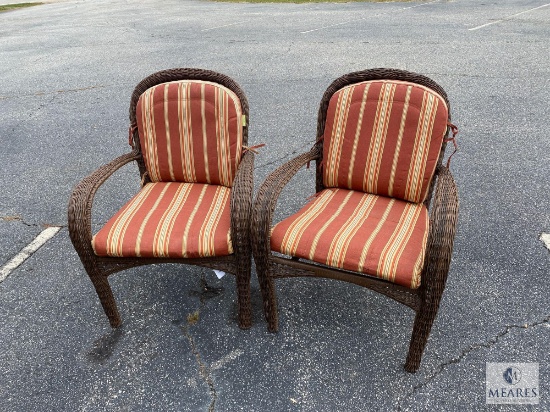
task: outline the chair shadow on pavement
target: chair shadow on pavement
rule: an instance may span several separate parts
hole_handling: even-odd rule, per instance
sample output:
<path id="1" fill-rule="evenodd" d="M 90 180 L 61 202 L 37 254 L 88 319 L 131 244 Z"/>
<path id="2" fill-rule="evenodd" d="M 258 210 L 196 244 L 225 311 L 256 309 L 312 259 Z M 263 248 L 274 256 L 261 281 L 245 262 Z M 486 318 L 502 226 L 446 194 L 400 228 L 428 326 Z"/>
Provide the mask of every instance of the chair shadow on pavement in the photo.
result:
<path id="1" fill-rule="evenodd" d="M 102 364 L 106 362 L 111 356 L 120 340 L 124 334 L 124 324 L 122 326 L 116 329 L 112 329 L 109 333 L 105 334 L 94 342 L 92 349 L 86 353 L 86 359 L 91 363 L 98 364 Z"/>

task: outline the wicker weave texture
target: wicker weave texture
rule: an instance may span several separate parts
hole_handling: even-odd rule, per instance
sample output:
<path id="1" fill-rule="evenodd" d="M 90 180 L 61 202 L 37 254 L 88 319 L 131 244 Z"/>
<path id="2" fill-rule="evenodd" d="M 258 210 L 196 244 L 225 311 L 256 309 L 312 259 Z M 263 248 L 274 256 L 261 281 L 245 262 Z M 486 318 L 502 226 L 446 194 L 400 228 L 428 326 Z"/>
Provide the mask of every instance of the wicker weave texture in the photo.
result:
<path id="1" fill-rule="evenodd" d="M 244 328 L 251 327 L 250 276 L 251 271 L 250 216 L 252 203 L 254 156 L 253 151 L 245 151 L 233 183 L 230 200 L 231 218 L 231 231 L 234 253 L 227 256 L 196 259 L 176 259 L 100 258 L 94 254 L 91 244 L 92 235 L 91 220 L 92 203 L 97 190 L 114 172 L 124 165 L 133 161 L 137 162 L 141 178 L 144 184 L 149 183 L 140 147 L 135 115 L 137 102 L 141 94 L 150 87 L 162 83 L 181 80 L 200 80 L 221 84 L 234 92 L 240 100 L 243 113 L 248 121 L 248 102 L 244 93 L 238 84 L 230 78 L 222 74 L 207 70 L 191 68 L 177 68 L 157 72 L 145 78 L 137 85 L 132 94 L 130 106 L 130 131 L 133 150 L 103 166 L 81 181 L 75 188 L 69 200 L 68 214 L 69 232 L 73 244 L 95 288 L 101 303 L 112 327 L 118 327 L 122 322 L 110 287 L 107 279 L 111 274 L 137 266 L 162 263 L 177 263 L 197 265 L 224 271 L 236 275 L 239 315 L 239 327 Z M 248 144 L 248 127 L 243 127 L 243 147 Z"/>
<path id="2" fill-rule="evenodd" d="M 458 211 L 458 198 L 455 183 L 449 170 L 442 165 L 445 147 L 443 142 L 435 174 L 425 204 L 431 208 L 427 251 L 420 289 L 412 290 L 383 280 L 370 278 L 359 273 L 340 270 L 305 260 L 299 260 L 272 255 L 270 245 L 270 237 L 273 215 L 279 195 L 285 186 L 301 167 L 313 160 L 317 161 L 315 193 L 323 189 L 322 169 L 323 137 L 329 101 L 332 95 L 343 87 L 355 83 L 373 80 L 396 80 L 416 83 L 434 90 L 443 97 L 450 111 L 450 106 L 446 92 L 434 81 L 422 75 L 401 70 L 377 68 L 347 74 L 335 80 L 327 89 L 322 98 L 318 112 L 317 141 L 310 151 L 298 156 L 279 167 L 268 176 L 258 190 L 254 203 L 251 226 L 253 253 L 264 304 L 264 312 L 270 332 L 278 331 L 278 320 L 277 299 L 274 279 L 301 276 L 332 278 L 363 286 L 387 296 L 415 310 L 416 317 L 405 369 L 410 372 L 417 371 L 432 324 L 435 319 L 449 269 Z M 436 187 L 435 197 L 432 202 L 433 187 Z"/>

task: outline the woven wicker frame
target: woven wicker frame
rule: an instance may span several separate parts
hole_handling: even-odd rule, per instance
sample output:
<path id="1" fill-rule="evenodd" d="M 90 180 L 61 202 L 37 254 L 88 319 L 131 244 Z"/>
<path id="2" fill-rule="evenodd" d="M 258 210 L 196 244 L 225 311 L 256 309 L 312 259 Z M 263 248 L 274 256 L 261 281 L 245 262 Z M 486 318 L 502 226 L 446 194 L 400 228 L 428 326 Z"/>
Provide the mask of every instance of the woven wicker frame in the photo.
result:
<path id="1" fill-rule="evenodd" d="M 346 85 L 364 81 L 386 79 L 413 82 L 427 87 L 435 91 L 444 98 L 450 110 L 450 106 L 445 91 L 434 81 L 422 75 L 400 70 L 379 68 L 347 74 L 335 80 L 328 88 L 322 98 L 318 115 L 317 142 L 309 152 L 300 155 L 279 167 L 269 175 L 259 189 L 253 207 L 251 228 L 253 253 L 264 304 L 264 312 L 270 332 L 278 331 L 278 315 L 276 294 L 274 279 L 286 277 L 322 277 L 344 281 L 365 287 L 385 295 L 413 309 L 416 314 L 409 351 L 404 368 L 409 372 L 415 372 L 418 368 L 434 320 L 436 316 L 448 273 L 453 246 L 458 210 L 458 196 L 456 186 L 450 171 L 442 163 L 445 150 L 445 143 L 443 143 L 435 172 L 425 204 L 430 208 L 430 225 L 425 262 L 421 278 L 421 286 L 414 290 L 380 279 L 362 274 L 333 268 L 303 259 L 276 256 L 270 250 L 270 233 L 273 215 L 279 195 L 284 187 L 300 168 L 312 161 L 316 161 L 316 193 L 323 189 L 321 164 L 323 149 L 323 135 L 329 101 L 332 95 Z"/>
<path id="2" fill-rule="evenodd" d="M 201 80 L 221 84 L 234 92 L 240 100 L 242 111 L 248 121 L 249 112 L 247 99 L 240 87 L 230 78 L 222 74 L 202 69 L 179 68 L 160 71 L 148 76 L 137 85 L 131 97 L 130 114 L 131 137 L 134 149 L 129 153 L 121 156 L 101 167 L 80 182 L 75 188 L 69 201 L 68 215 L 69 233 L 73 244 L 95 288 L 111 326 L 116 329 L 122 322 L 107 277 L 114 273 L 137 266 L 164 263 L 180 263 L 201 266 L 219 270 L 236 275 L 239 315 L 239 326 L 244 329 L 251 327 L 250 279 L 251 267 L 251 253 L 249 225 L 252 201 L 254 156 L 253 152 L 245 150 L 233 183 L 230 200 L 231 232 L 234 253 L 227 256 L 187 259 L 97 257 L 92 250 L 91 210 L 94 195 L 103 182 L 118 169 L 129 162 L 136 161 L 144 185 L 149 181 L 141 151 L 136 123 L 136 107 L 138 99 L 145 90 L 157 84 L 180 80 Z M 243 146 L 247 146 L 248 136 L 248 127 L 243 127 Z"/>

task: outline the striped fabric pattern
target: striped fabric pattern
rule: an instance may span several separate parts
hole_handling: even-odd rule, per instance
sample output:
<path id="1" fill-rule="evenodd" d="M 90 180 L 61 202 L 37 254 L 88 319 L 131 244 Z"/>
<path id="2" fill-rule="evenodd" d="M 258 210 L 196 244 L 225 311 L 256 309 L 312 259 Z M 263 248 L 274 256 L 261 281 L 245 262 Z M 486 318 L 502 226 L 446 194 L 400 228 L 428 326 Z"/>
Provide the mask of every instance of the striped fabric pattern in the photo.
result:
<path id="1" fill-rule="evenodd" d="M 392 197 L 418 203 L 425 200 L 431 180 L 433 176 L 443 140 L 447 127 L 448 109 L 443 98 L 430 89 L 413 83 L 398 81 L 367 81 L 346 86 L 334 94 L 329 103 L 324 135 L 323 156 L 323 180 L 325 187 L 337 187 L 358 190 L 368 193 Z"/>
<path id="2" fill-rule="evenodd" d="M 429 221 L 427 208 L 423 205 L 351 190 L 331 188 L 320 191 L 316 197 L 298 212 L 275 225 L 271 235 L 271 250 L 287 255 L 306 259 L 337 268 L 359 272 L 374 276 L 414 289 L 419 288 L 426 247 Z"/>
<path id="3" fill-rule="evenodd" d="M 190 258 L 220 256 L 233 254 L 230 232 L 230 189 L 220 185 L 195 184 L 171 182 L 148 183 L 120 210 L 115 214 L 93 238 L 92 243 L 94 251 L 98 256 L 125 257 Z"/>
<path id="4" fill-rule="evenodd" d="M 141 147 L 147 170 L 152 182 L 169 181 L 195 183 L 218 184 L 231 187 L 242 153 L 242 111 L 239 98 L 230 90 L 218 84 L 204 81 L 187 80 L 159 84 L 150 88 L 143 93 L 138 101 L 136 112 Z"/>

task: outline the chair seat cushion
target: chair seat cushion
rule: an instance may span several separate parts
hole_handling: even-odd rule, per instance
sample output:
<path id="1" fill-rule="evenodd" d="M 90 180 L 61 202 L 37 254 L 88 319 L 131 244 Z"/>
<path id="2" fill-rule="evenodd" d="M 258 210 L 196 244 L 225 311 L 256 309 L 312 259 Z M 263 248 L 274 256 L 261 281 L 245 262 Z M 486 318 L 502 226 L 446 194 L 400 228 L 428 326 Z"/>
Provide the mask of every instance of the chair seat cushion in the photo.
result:
<path id="1" fill-rule="evenodd" d="M 319 192 L 316 197 L 298 212 L 275 225 L 271 235 L 271 249 L 282 254 L 306 259 L 336 268 L 368 274 L 414 289 L 419 287 L 421 274 L 423 266 L 429 226 L 429 218 L 427 208 L 422 204 L 411 203 L 401 200 L 344 189 L 331 188 Z"/>
<path id="2" fill-rule="evenodd" d="M 224 186 L 170 182 L 148 183 L 120 210 L 115 214 L 93 238 L 92 243 L 94 251 L 98 256 L 126 257 L 190 258 L 220 256 L 233 253 L 230 231 L 230 189 Z"/>

